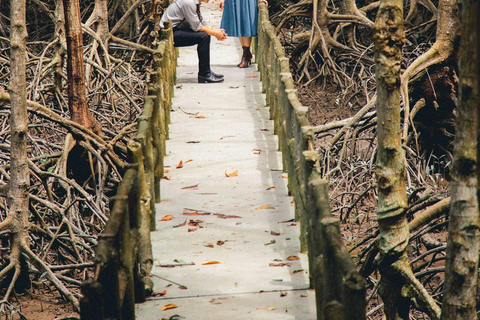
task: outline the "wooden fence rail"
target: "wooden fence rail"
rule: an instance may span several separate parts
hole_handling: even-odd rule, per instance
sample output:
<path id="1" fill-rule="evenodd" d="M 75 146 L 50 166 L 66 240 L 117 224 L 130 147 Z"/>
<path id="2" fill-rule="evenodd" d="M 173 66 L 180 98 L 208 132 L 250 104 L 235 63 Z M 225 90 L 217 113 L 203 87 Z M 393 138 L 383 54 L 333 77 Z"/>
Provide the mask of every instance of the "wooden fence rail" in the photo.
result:
<path id="1" fill-rule="evenodd" d="M 275 127 L 274 133 L 278 135 L 279 148 L 283 156 L 283 166 L 288 175 L 288 189 L 294 198 L 295 208 L 295 217 L 301 226 L 300 242 L 302 251 L 308 251 L 310 274 L 310 285 L 316 291 L 317 319 L 326 320 L 359 320 L 366 319 L 366 304 L 365 299 L 366 283 L 364 278 L 360 275 L 345 246 L 341 237 L 339 220 L 331 214 L 328 195 L 329 182 L 320 178 L 318 153 L 314 149 L 314 132 L 308 121 L 308 109 L 300 103 L 289 67 L 289 60 L 285 55 L 284 49 L 270 22 L 266 4 L 259 2 L 259 33 L 255 48 L 257 61 L 266 98 Z"/>
<path id="2" fill-rule="evenodd" d="M 176 74 L 176 51 L 173 45 L 172 27 L 162 30 L 162 40 L 154 43 L 155 52 L 153 56 L 153 71 L 147 78 L 147 94 L 142 113 L 138 119 L 138 128 L 136 136 L 128 143 L 129 165 L 118 188 L 116 195 L 111 199 L 112 206 L 109 219 L 103 232 L 99 235 L 95 258 L 96 269 L 94 279 L 82 284 L 81 319 L 88 320 L 118 319 L 129 320 L 135 319 L 135 308 L 134 303 L 144 301 L 153 289 L 153 283 L 149 277 L 153 263 L 152 248 L 150 238 L 150 231 L 155 230 L 155 202 L 160 202 L 160 180 L 164 177 L 163 158 L 165 154 L 165 141 L 168 137 L 168 126 Z"/>

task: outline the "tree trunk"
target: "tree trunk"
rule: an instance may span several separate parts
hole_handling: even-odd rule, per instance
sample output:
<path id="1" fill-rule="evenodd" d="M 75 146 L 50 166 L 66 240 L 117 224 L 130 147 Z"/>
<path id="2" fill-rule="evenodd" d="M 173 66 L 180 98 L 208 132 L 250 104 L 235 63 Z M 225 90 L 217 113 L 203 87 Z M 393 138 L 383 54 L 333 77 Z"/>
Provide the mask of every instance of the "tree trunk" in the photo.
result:
<path id="1" fill-rule="evenodd" d="M 442 308 L 442 319 L 449 320 L 457 319 L 468 320 L 477 319 L 476 310 L 476 297 L 478 272 L 479 228 L 478 200 L 476 196 L 478 183 L 476 172 L 478 154 L 477 153 L 478 140 L 472 139 L 472 134 L 478 130 L 478 120 L 477 109 L 479 105 L 479 83 L 478 78 L 480 71 L 478 49 L 478 15 L 480 14 L 478 1 L 467 0 L 463 2 L 462 19 L 462 36 L 460 49 L 459 78 L 459 105 L 457 109 L 456 130 L 452 176 L 450 218 L 448 232 L 444 298 Z"/>
<path id="2" fill-rule="evenodd" d="M 10 180 L 8 194 L 8 216 L 7 221 L 10 221 L 11 241 L 10 266 L 15 268 L 15 273 L 5 298 L 8 299 L 8 296 L 20 273 L 21 268 L 20 264 L 22 247 L 29 246 L 28 239 L 28 211 L 29 205 L 28 190 L 30 183 L 29 170 L 27 160 L 27 146 L 28 124 L 27 105 L 26 82 L 26 40 L 27 36 L 26 23 L 26 5 L 25 0 L 14 0 L 10 2 L 11 10 L 11 46 L 10 50 L 11 68 L 11 76 L 9 88 L 11 100 L 11 115 L 10 119 L 11 133 L 11 141 Z"/>
<path id="3" fill-rule="evenodd" d="M 100 133 L 100 125 L 93 116 L 88 108 L 86 100 L 85 70 L 83 54 L 83 40 L 80 13 L 80 9 L 79 0 L 63 0 L 65 16 L 65 24 L 67 44 L 67 67 L 68 89 L 68 102 L 71 119 L 96 133 Z"/>
<path id="4" fill-rule="evenodd" d="M 54 74 L 54 82 L 53 91 L 61 94 L 62 90 L 63 68 L 65 59 L 66 47 L 65 29 L 64 10 L 62 0 L 55 0 L 55 36 L 59 39 L 55 46 L 56 56 L 55 54 L 56 64 Z"/>
<path id="5" fill-rule="evenodd" d="M 401 145 L 400 124 L 400 75 L 402 47 L 405 41 L 403 22 L 403 0 L 381 0 L 374 28 L 375 59 L 377 91 L 378 135 L 378 141 L 377 162 L 375 171 L 378 183 L 378 201 L 377 216 L 380 232 L 379 250 L 380 254 L 379 268 L 382 276 L 382 284 L 380 291 L 385 307 L 385 312 L 387 319 L 409 319 L 409 301 L 401 293 L 403 287 L 406 282 L 399 271 L 408 265 L 406 253 L 406 247 L 408 243 L 409 232 L 405 215 L 407 205 L 404 152 Z"/>

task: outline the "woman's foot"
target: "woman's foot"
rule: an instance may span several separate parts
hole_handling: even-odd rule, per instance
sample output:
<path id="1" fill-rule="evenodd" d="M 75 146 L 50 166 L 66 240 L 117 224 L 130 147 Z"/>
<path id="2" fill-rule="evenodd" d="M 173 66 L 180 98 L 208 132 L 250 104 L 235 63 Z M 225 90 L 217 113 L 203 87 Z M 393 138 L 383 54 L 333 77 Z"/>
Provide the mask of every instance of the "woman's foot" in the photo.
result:
<path id="1" fill-rule="evenodd" d="M 241 61 L 237 66 L 240 68 L 245 68 L 247 67 L 251 64 L 252 54 L 250 50 L 250 47 L 244 46 L 242 46 L 243 52 Z"/>

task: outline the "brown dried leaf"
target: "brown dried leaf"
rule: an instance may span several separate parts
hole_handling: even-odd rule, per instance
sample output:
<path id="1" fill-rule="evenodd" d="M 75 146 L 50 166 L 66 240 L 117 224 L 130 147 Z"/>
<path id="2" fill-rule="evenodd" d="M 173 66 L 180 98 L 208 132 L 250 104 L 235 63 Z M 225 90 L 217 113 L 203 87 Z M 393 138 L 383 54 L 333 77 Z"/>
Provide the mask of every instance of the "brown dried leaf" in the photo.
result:
<path id="1" fill-rule="evenodd" d="M 186 225 L 187 220 L 185 220 L 184 223 L 181 223 L 177 225 L 173 226 L 173 228 L 181 227 Z"/>
<path id="2" fill-rule="evenodd" d="M 196 184 L 196 185 L 189 186 L 181 188 L 182 189 L 190 189 L 197 190 L 199 185 L 200 184 Z"/>
<path id="3" fill-rule="evenodd" d="M 212 213 L 210 212 L 199 210 L 185 208 L 183 214 L 183 215 L 192 216 L 205 215 L 209 215 Z"/>
<path id="4" fill-rule="evenodd" d="M 172 215 L 167 215 L 163 217 L 158 221 L 168 221 L 174 218 Z"/>
<path id="5" fill-rule="evenodd" d="M 217 218 L 223 219 L 238 218 L 243 218 L 240 216 L 232 215 L 218 214 L 214 214 L 218 217 Z"/>
<path id="6" fill-rule="evenodd" d="M 269 266 L 272 267 L 279 267 L 290 266 L 290 264 L 282 262 L 280 263 L 270 263 Z"/>
<path id="7" fill-rule="evenodd" d="M 176 168 L 178 169 L 183 168 L 183 162 L 181 159 L 180 161 Z"/>
<path id="8" fill-rule="evenodd" d="M 286 260 L 292 261 L 296 260 L 300 260 L 301 259 L 297 256 L 289 256 Z"/>
<path id="9" fill-rule="evenodd" d="M 207 265 L 220 264 L 220 262 L 218 261 L 210 261 L 202 263 L 202 265 Z"/>

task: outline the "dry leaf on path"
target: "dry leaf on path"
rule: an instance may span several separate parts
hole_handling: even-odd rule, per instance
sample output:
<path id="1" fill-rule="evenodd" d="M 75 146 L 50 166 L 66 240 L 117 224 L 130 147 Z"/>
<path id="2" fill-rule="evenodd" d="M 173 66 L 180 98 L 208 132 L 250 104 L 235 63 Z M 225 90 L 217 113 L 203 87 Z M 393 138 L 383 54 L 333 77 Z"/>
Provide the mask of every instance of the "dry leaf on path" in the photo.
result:
<path id="1" fill-rule="evenodd" d="M 266 204 L 268 205 L 264 205 L 256 208 L 257 210 L 260 209 L 274 209 L 271 204 Z"/>
<path id="2" fill-rule="evenodd" d="M 158 221 L 168 221 L 174 218 L 172 215 L 167 215 L 163 217 Z"/>
<path id="3" fill-rule="evenodd" d="M 205 116 L 197 116 L 194 118 L 201 119 L 208 118 Z"/>
<path id="4" fill-rule="evenodd" d="M 245 78 L 256 78 L 259 76 L 255 75 L 250 75 Z"/>
<path id="5" fill-rule="evenodd" d="M 182 189 L 191 189 L 195 190 L 198 189 L 199 184 L 194 185 L 181 188 Z"/>
<path id="6" fill-rule="evenodd" d="M 186 225 L 187 220 L 186 219 L 184 223 L 181 223 L 177 225 L 173 226 L 173 228 L 181 227 Z"/>
<path id="7" fill-rule="evenodd" d="M 296 260 L 300 260 L 301 259 L 297 256 L 289 256 L 286 260 L 292 261 Z"/>
<path id="8" fill-rule="evenodd" d="M 181 159 L 180 161 L 176 168 L 178 169 L 183 168 L 183 162 Z"/>
<path id="9" fill-rule="evenodd" d="M 184 162 L 187 163 L 194 161 L 193 160 L 193 159 L 188 159 L 188 160 Z"/>
<path id="10" fill-rule="evenodd" d="M 234 177 L 238 176 L 238 170 L 235 170 L 235 171 L 231 173 L 227 173 L 227 171 L 225 171 L 226 178 L 227 177 Z"/>
<path id="11" fill-rule="evenodd" d="M 214 214 L 218 217 L 217 218 L 223 219 L 238 218 L 243 218 L 240 216 L 232 215 L 218 214 Z"/>
<path id="12" fill-rule="evenodd" d="M 269 267 L 279 267 L 290 266 L 290 264 L 281 262 L 282 263 L 269 263 Z"/>
<path id="13" fill-rule="evenodd" d="M 212 213 L 210 212 L 199 210 L 184 208 L 183 215 L 190 216 L 208 215 L 209 215 Z"/>
<path id="14" fill-rule="evenodd" d="M 178 306 L 174 304 L 168 304 L 164 306 L 161 308 L 161 312 L 162 311 L 173 309 L 178 308 Z"/>
<path id="15" fill-rule="evenodd" d="M 220 264 L 220 262 L 218 261 L 210 261 L 202 263 L 202 265 L 207 265 Z"/>

